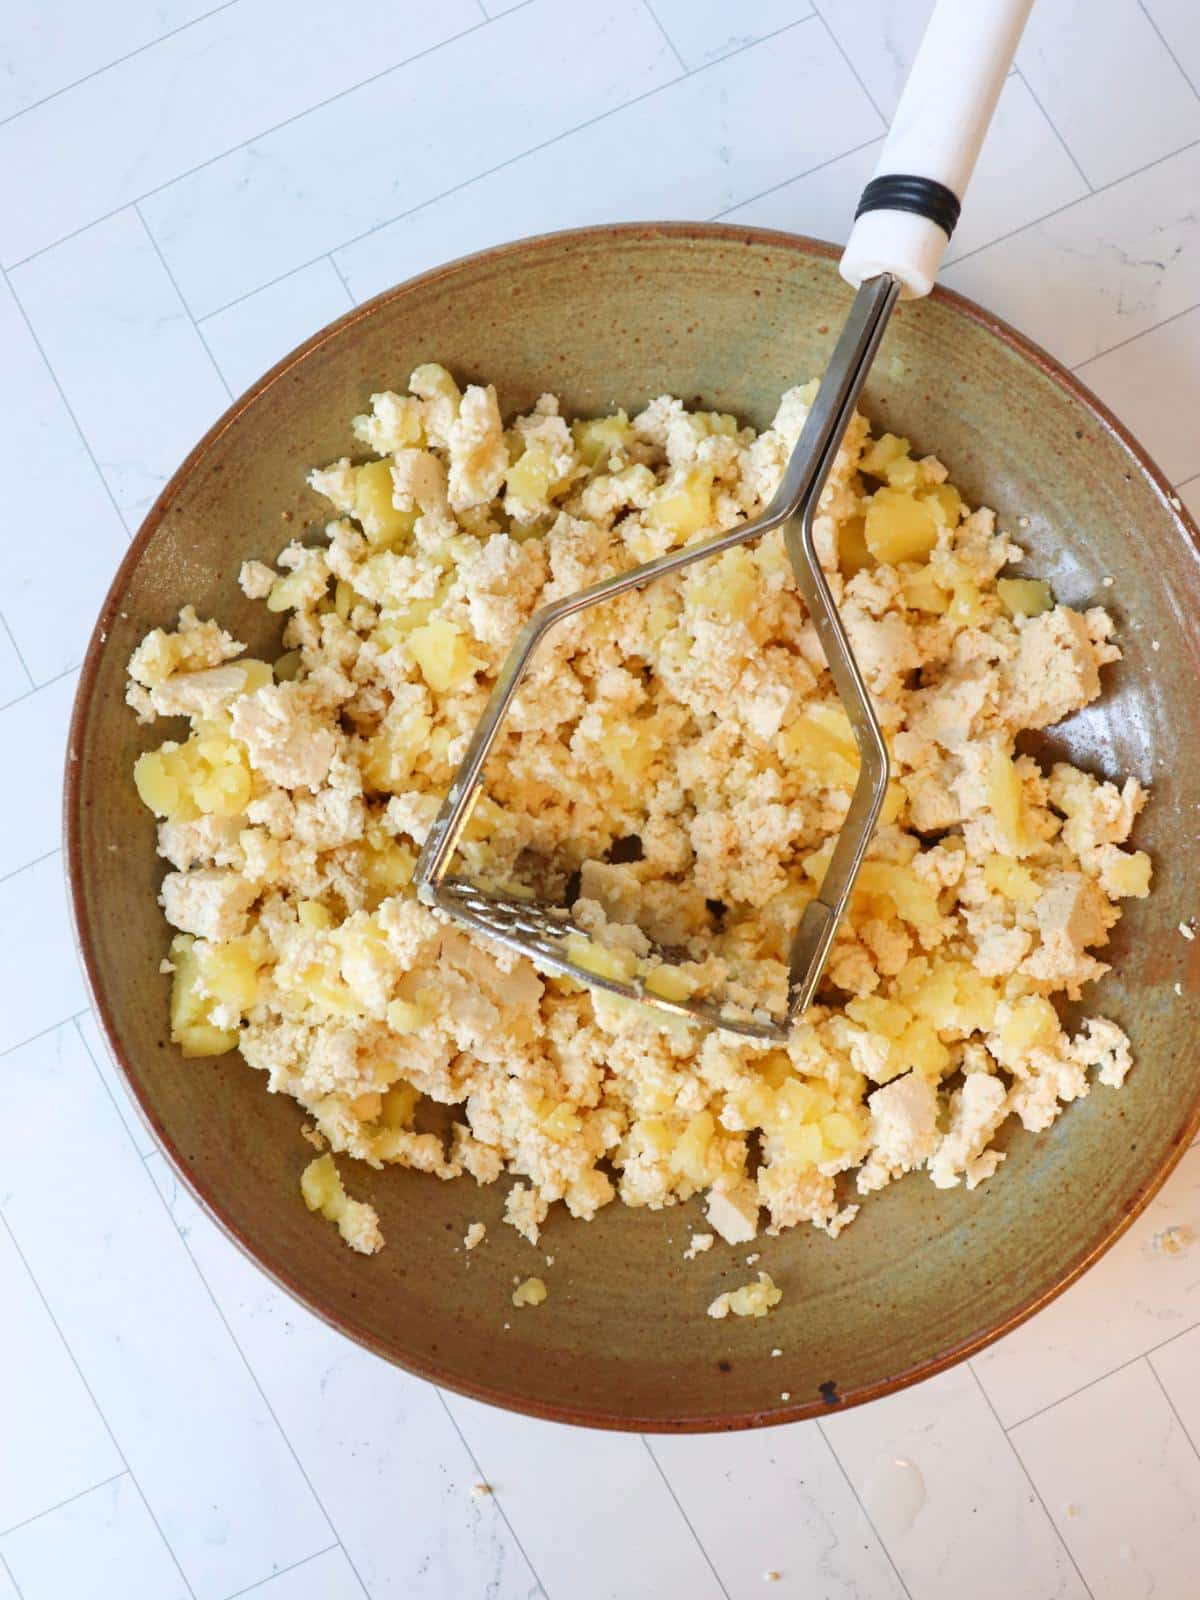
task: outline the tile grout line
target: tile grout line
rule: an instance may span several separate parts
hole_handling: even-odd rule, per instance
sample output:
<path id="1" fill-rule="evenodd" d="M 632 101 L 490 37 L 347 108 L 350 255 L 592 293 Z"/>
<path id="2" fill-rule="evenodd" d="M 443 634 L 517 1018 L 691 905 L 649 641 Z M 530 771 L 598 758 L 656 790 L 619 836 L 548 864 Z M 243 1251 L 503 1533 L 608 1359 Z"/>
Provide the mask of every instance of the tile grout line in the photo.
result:
<path id="1" fill-rule="evenodd" d="M 342 1551 L 367 1600 L 371 1600 L 369 1592 L 299 1457 L 294 1445 L 279 1419 L 199 1265 L 162 1192 L 146 1164 L 149 1157 L 143 1157 L 126 1119 L 121 1115 L 77 1018 L 72 1019 L 77 1034 L 95 1073 L 113 1103 L 122 1127 L 142 1167 L 146 1179 L 166 1213 L 168 1220 L 241 1360 L 252 1383 L 327 1524 L 329 1531 Z"/>
<path id="2" fill-rule="evenodd" d="M 0 1571 L 6 1575 L 13 1588 L 18 1600 L 24 1600 L 22 1592 L 20 1588 L 9 1564 L 2 1552 L 0 1552 Z"/>
<path id="3" fill-rule="evenodd" d="M 481 1482 L 489 1481 L 475 1453 L 451 1409 L 441 1386 L 431 1384 L 441 1405 Z M 520 1539 L 494 1487 L 492 1493 L 498 1513 L 511 1535 L 518 1550 L 524 1559 L 544 1599 L 549 1600 L 548 1592 L 524 1545 Z"/>
<path id="4" fill-rule="evenodd" d="M 652 98 L 683 81 L 681 77 L 675 77 L 620 104 L 559 132 L 541 143 L 519 152 L 494 166 L 474 174 L 446 190 L 423 199 L 399 213 L 384 219 L 360 233 L 343 240 L 321 254 L 298 264 L 264 283 L 201 315 L 198 320 L 204 321 L 242 303 L 253 295 L 277 284 L 328 255 L 336 264 L 336 255 L 380 231 L 469 188 L 474 184 L 503 171 L 529 157 Z M 695 78 L 762 44 L 815 20 L 814 12 L 732 51 L 715 61 L 705 63 L 686 76 Z M 533 0 L 523 0 L 523 5 L 515 7 L 507 15 L 522 9 Z"/>
<path id="5" fill-rule="evenodd" d="M 652 0 L 642 0 L 642 3 L 678 64 L 685 77 L 689 74 L 689 69 L 673 39 L 656 12 Z"/>
<path id="6" fill-rule="evenodd" d="M 1082 372 L 1088 365 L 1109 355 L 1200 310 L 1200 302 L 1196 302 L 1162 319 L 1156 323 L 1089 356 L 1070 369 L 1075 372 Z M 1189 482 L 1190 478 L 1183 481 Z"/>
<path id="7" fill-rule="evenodd" d="M 843 47 L 823 13 L 817 7 L 813 14 L 818 17 L 822 27 L 834 48 L 859 86 L 881 123 L 881 134 L 885 137 L 890 125 L 890 118 L 885 116 L 848 53 Z"/>
<path id="8" fill-rule="evenodd" d="M 107 213 L 91 219 L 57 239 L 39 247 L 1 270 L 14 271 L 60 245 L 135 205 L 280 131 L 307 116 L 311 115 L 402 68 L 410 65 L 488 26 L 488 22 L 480 21 L 410 56 L 397 61 L 364 79 L 257 132 L 236 144 L 221 151 L 124 201 Z M 509 15 L 524 9 L 534 0 L 523 0 Z"/>
<path id="9" fill-rule="evenodd" d="M 683 1506 L 676 1492 L 645 1434 L 640 1434 L 640 1438 L 661 1479 L 687 1528 L 710 1570 L 725 1600 L 733 1600 L 713 1560 Z"/>
<path id="10" fill-rule="evenodd" d="M 275 1571 L 228 1596 L 225 1600 L 242 1600 L 243 1596 L 249 1595 L 278 1578 L 295 1571 L 327 1554 L 342 1547 L 336 1542 L 325 1548 Z"/>
<path id="11" fill-rule="evenodd" d="M 1078 174 L 1089 194 L 1096 193 L 1095 188 L 1045 106 L 1024 73 L 1018 67 L 1014 75 L 1022 82 L 1030 97 Z"/>
<path id="12" fill-rule="evenodd" d="M 174 275 L 141 209 L 140 203 L 135 201 L 133 208 L 149 243 L 162 267 L 183 311 L 197 336 L 221 385 L 231 402 L 234 397 L 233 392 L 190 308 L 184 298 Z"/>
<path id="13" fill-rule="evenodd" d="M 12 645 L 17 658 L 27 677 L 31 686 L 29 693 L 37 692 L 38 685 L 22 653 L 5 615 L 0 611 L 0 625 Z M 26 698 L 25 693 L 6 703 L 14 704 L 18 700 Z"/>
<path id="14" fill-rule="evenodd" d="M 1193 94 L 1200 98 L 1200 89 L 1193 80 L 1189 72 L 1185 70 L 1175 51 L 1168 41 L 1143 0 L 1138 0 L 1138 5 L 1143 15 L 1185 81 L 1192 90 Z"/>
<path id="15" fill-rule="evenodd" d="M 332 250 L 327 253 L 326 258 L 329 262 L 344 290 L 352 307 L 357 305 L 357 301 L 344 274 L 335 259 Z"/>
<path id="16" fill-rule="evenodd" d="M 10 880 L 48 860 L 55 855 L 61 853 L 62 845 L 56 845 L 51 849 L 0 876 L 0 885 Z"/>
<path id="17" fill-rule="evenodd" d="M 62 1018 L 32 1035 L 0 1050 L 0 1059 L 16 1052 L 58 1030 L 67 1026 L 86 1014 L 89 1008 L 85 1009 Z"/>
<path id="18" fill-rule="evenodd" d="M 53 1326 L 64 1351 L 75 1371 L 132 1483 L 140 1496 L 151 1520 L 180 1577 L 189 1596 L 196 1600 L 195 1592 L 175 1552 L 148 1502 L 108 1419 L 84 1373 L 30 1264 L 1 1206 L 0 1221 L 24 1267 L 31 1284 Z"/>
<path id="19" fill-rule="evenodd" d="M 814 1420 L 814 1425 L 842 1476 L 897 1580 L 907 1600 L 913 1600 L 912 1595 L 895 1559 L 883 1538 L 827 1433 L 823 1419 L 819 1417 Z"/>
<path id="20" fill-rule="evenodd" d="M 146 1179 L 156 1194 L 192 1266 L 242 1362 L 249 1377 L 327 1525 L 362 1590 L 365 1600 L 371 1600 L 369 1591 L 299 1456 L 295 1446 L 279 1419 L 225 1314 L 202 1271 L 183 1233 L 171 1212 L 168 1202 L 143 1160 Z M 132 1133 L 122 1118 L 122 1123 L 135 1151 L 139 1155 Z M 92 1057 L 94 1071 L 99 1075 L 99 1069 Z"/>
<path id="21" fill-rule="evenodd" d="M 312 264 L 326 254 L 332 255 L 421 210 L 503 170 L 521 160 L 652 97 L 682 80 L 675 77 L 541 142 L 434 195 L 429 196 L 403 211 L 387 218 L 329 248 L 222 304 L 198 315 L 197 322 L 206 320 Z M 137 205 L 199 171 L 242 150 L 304 116 L 310 115 L 350 93 L 436 51 L 488 25 L 480 23 L 386 70 L 278 124 L 136 196 L 10 264 L 5 271 L 14 272 L 71 239 L 108 220 L 133 204 Z M 695 77 L 816 19 L 815 12 L 801 18 L 732 51 L 715 62 L 706 63 L 688 76 Z M 511 16 L 527 8 L 535 0 L 524 0 L 503 15 Z"/>
<path id="22" fill-rule="evenodd" d="M 238 4 L 240 0 L 226 0 L 221 4 L 189 20 L 120 56 L 109 61 L 45 95 L 40 99 L 0 119 L 0 128 L 29 114 L 97 77 L 154 48 L 172 38 Z"/>
<path id="23" fill-rule="evenodd" d="M 1106 1379 L 1115 1375 L 1143 1359 L 1147 1360 L 1155 1353 L 1200 1327 L 1200 1318 L 1185 1327 L 1175 1330 L 1170 1335 L 1075 1388 L 1011 1423 L 1003 1425 L 1006 1432 L 1013 1432 L 1091 1389 Z M 1200 1138 L 1195 1143 L 1200 1144 Z"/>
<path id="24" fill-rule="evenodd" d="M 0 711 L 6 710 L 28 699 L 45 689 L 59 682 L 64 678 L 79 670 L 80 662 L 77 661 L 40 684 L 35 681 L 33 687 L 14 697 L 0 706 Z M 0 615 L 0 622 L 7 628 L 7 624 Z"/>
<path id="25" fill-rule="evenodd" d="M 733 212 L 778 192 L 839 162 L 861 152 L 882 141 L 883 135 L 877 134 L 848 150 L 840 152 L 813 166 L 789 177 L 712 215 L 709 221 L 718 221 Z"/>
<path id="26" fill-rule="evenodd" d="M 105 1092 L 122 1122 L 128 1129 L 128 1120 L 106 1075 L 100 1068 L 100 1064 L 83 1031 L 81 1017 L 72 1019 L 75 1030 L 86 1053 L 90 1059 Z M 140 1107 L 129 1092 L 124 1087 L 122 1078 L 122 1089 L 127 1105 L 138 1117 L 141 1125 L 150 1133 L 148 1126 L 144 1121 Z M 137 1141 L 133 1139 L 135 1150 L 144 1166 L 151 1155 L 159 1153 L 159 1148 L 156 1141 L 154 1148 L 144 1153 L 138 1148 Z"/>
<path id="27" fill-rule="evenodd" d="M 988 1409 L 1001 1431 L 1023 1476 L 1036 1497 L 1050 1526 L 1058 1539 L 1090 1600 L 1094 1600 L 1094 1595 L 1080 1568 L 1064 1534 L 1050 1513 L 1041 1492 L 1011 1436 L 1005 1428 L 972 1362 L 969 1358 L 964 1364 L 968 1369 Z"/>
<path id="28" fill-rule="evenodd" d="M 49 358 L 8 271 L 0 266 L 0 275 L 4 278 L 14 302 L 67 413 L 78 435 L 79 440 L 99 479 L 125 533 L 128 542 L 132 536 L 124 515 L 109 483 L 98 462 L 79 420 L 70 404 L 63 386 Z"/>
<path id="29" fill-rule="evenodd" d="M 1105 184 L 1097 185 L 1089 194 L 1039 215 L 999 236 L 958 255 L 946 265 L 948 271 L 988 249 L 1005 242 L 1056 217 L 1063 215 L 1086 203 L 1094 197 L 1102 195 L 1190 151 L 1200 148 L 1200 139 L 1195 139 Z"/>
<path id="30" fill-rule="evenodd" d="M 1200 1452 L 1187 1425 L 1180 1414 L 1171 1395 L 1151 1358 L 1148 1354 L 1144 1359 L 1147 1366 L 1164 1397 L 1172 1414 L 1182 1430 L 1195 1456 L 1200 1460 Z"/>
<path id="31" fill-rule="evenodd" d="M 22 1519 L 6 1528 L 0 1530 L 0 1540 L 6 1539 L 23 1528 L 47 1516 L 51 1515 L 82 1498 L 130 1474 L 128 1468 L 124 1466 L 121 1470 L 69 1496 L 58 1502 Z"/>

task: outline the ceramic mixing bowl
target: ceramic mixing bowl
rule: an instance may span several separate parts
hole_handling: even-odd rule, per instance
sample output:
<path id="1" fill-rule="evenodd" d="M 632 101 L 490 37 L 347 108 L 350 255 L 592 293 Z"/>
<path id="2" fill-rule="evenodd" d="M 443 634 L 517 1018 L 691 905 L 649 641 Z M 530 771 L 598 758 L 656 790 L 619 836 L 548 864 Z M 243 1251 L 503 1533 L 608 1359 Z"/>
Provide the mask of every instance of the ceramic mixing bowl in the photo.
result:
<path id="1" fill-rule="evenodd" d="M 278 621 L 242 597 L 235 579 L 243 558 L 271 560 L 288 537 L 315 532 L 327 515 L 304 474 L 353 447 L 348 419 L 423 360 L 441 360 L 462 380 L 494 381 L 508 413 L 553 390 L 574 415 L 639 404 L 664 390 L 765 427 L 783 390 L 820 372 L 850 302 L 829 247 L 782 234 L 714 226 L 666 225 L 592 229 L 511 244 L 434 271 L 364 305 L 309 341 L 240 399 L 189 456 L 148 516 L 113 584 L 86 657 L 71 731 L 66 820 L 71 890 L 83 959 L 109 1044 L 170 1161 L 213 1216 L 277 1282 L 352 1338 L 421 1375 L 482 1399 L 561 1420 L 634 1429 L 718 1429 L 800 1418 L 885 1393 L 945 1367 L 1016 1325 L 1087 1269 L 1144 1205 L 1195 1133 L 1200 1109 L 1200 950 L 1177 927 L 1200 908 L 1191 863 L 1200 811 L 1195 688 L 1200 672 L 1200 566 L 1193 527 L 1158 472 L 1102 406 L 1053 361 L 976 307 L 944 291 L 898 310 L 863 403 L 872 420 L 941 455 L 970 500 L 992 506 L 1029 551 L 1031 564 L 1071 606 L 1102 602 L 1116 613 L 1125 660 L 1107 671 L 1104 698 L 1039 742 L 1104 775 L 1135 773 L 1154 787 L 1136 839 L 1156 860 L 1153 896 L 1127 905 L 1108 954 L 1115 970 L 1088 999 L 1131 1034 L 1137 1064 L 1120 1094 L 1099 1088 L 1037 1138 L 1009 1130 L 1004 1168 L 977 1192 L 941 1191 L 916 1174 L 873 1197 L 837 1243 L 806 1227 L 757 1246 L 784 1299 L 768 1319 L 715 1322 L 704 1314 L 712 1297 L 749 1277 L 739 1250 L 681 1260 L 698 1204 L 656 1212 L 609 1205 L 588 1225 L 552 1214 L 542 1248 L 555 1256 L 550 1301 L 535 1313 L 511 1313 L 511 1285 L 543 1262 L 501 1219 L 504 1189 L 353 1165 L 351 1190 L 378 1207 L 388 1247 L 370 1260 L 354 1254 L 301 1204 L 298 1176 L 313 1152 L 298 1134 L 304 1113 L 234 1055 L 186 1062 L 169 1040 L 154 822 L 133 791 L 132 761 L 163 732 L 139 727 L 123 702 L 125 663 L 142 635 L 192 602 L 269 658 Z M 489 1224 L 488 1245 L 466 1261 L 458 1245 L 473 1220 Z"/>

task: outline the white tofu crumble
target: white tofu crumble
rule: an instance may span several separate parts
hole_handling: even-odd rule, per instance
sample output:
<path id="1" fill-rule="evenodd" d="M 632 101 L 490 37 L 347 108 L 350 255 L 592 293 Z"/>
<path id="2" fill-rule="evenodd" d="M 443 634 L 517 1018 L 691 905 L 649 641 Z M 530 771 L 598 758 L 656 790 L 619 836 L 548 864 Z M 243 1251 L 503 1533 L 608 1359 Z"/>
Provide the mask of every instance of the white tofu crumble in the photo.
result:
<path id="1" fill-rule="evenodd" d="M 1036 1133 L 1096 1083 L 1118 1088 L 1132 1064 L 1126 1035 L 1101 1016 L 1065 1033 L 1052 1000 L 1077 999 L 1108 970 L 1100 957 L 1124 899 L 1149 893 L 1151 861 L 1128 843 L 1146 790 L 1016 754 L 1017 734 L 1051 725 L 1098 698 L 1104 666 L 1120 657 L 1107 612 L 1058 606 L 1045 582 L 1004 574 L 1022 554 L 986 510 L 967 507 L 941 463 L 855 417 L 820 500 L 816 544 L 891 747 L 893 779 L 820 996 L 780 1048 L 699 1027 L 543 972 L 417 903 L 410 884 L 416 857 L 515 634 L 537 608 L 607 574 L 752 518 L 772 495 L 816 388 L 791 389 L 764 433 L 663 395 L 640 412 L 568 423 L 552 395 L 505 425 L 496 393 L 428 363 L 351 424 L 370 460 L 343 458 L 309 476 L 328 507 L 325 534 L 241 565 L 242 590 L 285 619 L 280 659 L 255 661 L 229 633 L 187 607 L 174 630 L 154 629 L 131 658 L 128 700 L 141 722 L 187 717 L 191 729 L 139 758 L 134 781 L 159 821 L 173 1037 L 188 1057 L 239 1051 L 271 1090 L 295 1097 L 326 1165 L 312 1165 L 305 1197 L 365 1253 L 383 1243 L 373 1209 L 342 1191 L 332 1155 L 490 1184 L 511 1175 L 504 1219 L 534 1245 L 552 1205 L 584 1220 L 612 1201 L 658 1208 L 705 1196 L 708 1233 L 694 1234 L 686 1256 L 809 1222 L 834 1236 L 856 1216 L 845 1186 L 864 1196 L 915 1170 L 940 1187 L 984 1182 L 1003 1159 L 991 1141 L 1012 1118 Z M 857 780 L 858 752 L 778 532 L 566 622 L 546 643 L 510 713 L 457 868 L 498 891 L 566 895 L 599 960 L 636 964 L 651 939 L 683 950 L 680 979 L 694 995 L 720 992 L 751 1011 L 783 1004 L 791 933 L 819 885 Z M 454 1108 L 449 1135 L 418 1131 L 423 1101 Z M 761 1279 L 714 1302 L 719 1317 L 767 1293 Z"/>

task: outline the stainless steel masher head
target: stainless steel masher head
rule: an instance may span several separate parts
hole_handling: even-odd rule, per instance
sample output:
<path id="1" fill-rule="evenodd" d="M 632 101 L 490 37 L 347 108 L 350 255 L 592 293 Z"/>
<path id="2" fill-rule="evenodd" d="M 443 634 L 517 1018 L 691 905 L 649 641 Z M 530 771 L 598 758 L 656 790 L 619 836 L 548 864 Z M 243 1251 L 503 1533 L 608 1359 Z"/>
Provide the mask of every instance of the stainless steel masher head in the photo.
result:
<path id="1" fill-rule="evenodd" d="M 419 897 L 460 923 L 526 956 L 540 967 L 656 1008 L 757 1039 L 782 1042 L 815 993 L 881 811 L 889 776 L 888 752 L 870 698 L 814 547 L 813 525 L 819 498 L 897 299 L 928 294 L 959 213 L 959 205 L 1033 0 L 938 0 L 875 172 L 862 194 L 839 270 L 858 292 L 778 489 L 762 516 L 595 584 L 540 609 L 519 632 L 418 860 L 413 880 Z M 817 896 L 806 906 L 791 946 L 786 1013 L 782 1016 L 736 1007 L 726 999 L 669 999 L 637 975 L 628 979 L 598 974 L 571 957 L 581 934 L 566 908 L 495 892 L 450 874 L 454 854 L 482 791 L 484 766 L 535 652 L 551 629 L 573 615 L 761 536 L 780 526 L 802 597 L 817 629 L 838 694 L 847 712 L 861 759 L 855 790 Z M 642 967 L 647 974 L 678 959 L 656 948 Z"/>

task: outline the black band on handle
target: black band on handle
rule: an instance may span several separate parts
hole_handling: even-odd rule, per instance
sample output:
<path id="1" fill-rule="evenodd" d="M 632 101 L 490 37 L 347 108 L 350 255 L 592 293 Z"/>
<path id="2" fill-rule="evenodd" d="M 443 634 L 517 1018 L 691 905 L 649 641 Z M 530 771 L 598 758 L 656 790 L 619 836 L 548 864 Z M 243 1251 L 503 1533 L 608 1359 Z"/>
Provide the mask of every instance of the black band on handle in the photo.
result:
<path id="1" fill-rule="evenodd" d="M 864 188 L 855 213 L 856 220 L 867 212 L 878 210 L 895 210 L 915 213 L 933 222 L 950 237 L 957 223 L 961 208 L 959 199 L 950 189 L 935 180 L 914 175 L 891 174 L 873 178 Z"/>

